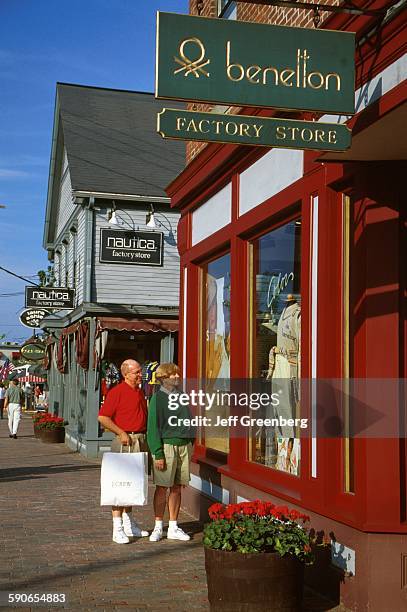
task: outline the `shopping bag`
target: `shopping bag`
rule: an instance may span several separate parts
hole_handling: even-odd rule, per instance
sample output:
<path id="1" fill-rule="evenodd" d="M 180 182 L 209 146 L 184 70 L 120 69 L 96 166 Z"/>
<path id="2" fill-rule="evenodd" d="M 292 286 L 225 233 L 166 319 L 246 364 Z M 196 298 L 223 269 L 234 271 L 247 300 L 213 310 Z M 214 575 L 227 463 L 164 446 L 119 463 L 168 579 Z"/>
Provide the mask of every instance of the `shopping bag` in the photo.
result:
<path id="1" fill-rule="evenodd" d="M 148 453 L 145 452 L 133 453 L 123 451 L 119 453 L 109 452 L 105 452 L 103 456 L 101 470 L 101 506 L 129 506 L 138 505 L 142 506 L 148 504 Z"/>

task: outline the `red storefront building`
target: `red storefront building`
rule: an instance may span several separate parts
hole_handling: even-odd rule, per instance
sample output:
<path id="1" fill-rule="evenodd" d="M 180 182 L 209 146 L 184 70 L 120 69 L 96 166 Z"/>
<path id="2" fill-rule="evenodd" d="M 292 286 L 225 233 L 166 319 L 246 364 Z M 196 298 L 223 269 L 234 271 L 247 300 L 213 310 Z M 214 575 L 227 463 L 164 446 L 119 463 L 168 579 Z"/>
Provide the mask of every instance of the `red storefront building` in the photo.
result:
<path id="1" fill-rule="evenodd" d="M 407 101 L 406 72 L 406 16 L 405 4 L 379 0 L 357 3 L 366 10 L 383 10 L 380 14 L 323 13 L 320 28 L 356 32 L 356 114 L 346 122 L 353 132 L 351 149 L 343 153 L 258 148 L 227 144 L 187 144 L 188 166 L 166 189 L 172 203 L 181 213 L 177 240 L 181 257 L 180 358 L 185 378 L 272 378 L 275 371 L 298 390 L 302 380 L 329 379 L 406 379 L 406 284 L 405 197 Z M 193 459 L 191 484 L 185 498 L 189 508 L 201 517 L 212 500 L 270 499 L 307 510 L 315 527 L 330 535 L 334 561 L 317 587 L 351 610 L 393 611 L 407 609 L 407 452 L 404 426 L 407 408 L 400 395 L 391 400 L 398 427 L 387 437 L 316 437 L 283 430 L 278 439 L 268 439 L 265 432 L 250 428 L 245 437 L 212 438 L 200 432 Z M 310 11 L 227 2 L 228 15 L 242 20 L 313 27 Z M 317 418 L 318 400 L 301 392 L 301 402 L 282 407 L 288 413 Z M 191 14 L 217 18 L 217 2 L 191 2 Z M 242 108 L 228 112 L 273 117 L 273 111 Z M 343 420 L 352 419 L 352 406 L 341 405 Z M 308 113 L 292 117 L 318 120 L 321 116 Z"/>

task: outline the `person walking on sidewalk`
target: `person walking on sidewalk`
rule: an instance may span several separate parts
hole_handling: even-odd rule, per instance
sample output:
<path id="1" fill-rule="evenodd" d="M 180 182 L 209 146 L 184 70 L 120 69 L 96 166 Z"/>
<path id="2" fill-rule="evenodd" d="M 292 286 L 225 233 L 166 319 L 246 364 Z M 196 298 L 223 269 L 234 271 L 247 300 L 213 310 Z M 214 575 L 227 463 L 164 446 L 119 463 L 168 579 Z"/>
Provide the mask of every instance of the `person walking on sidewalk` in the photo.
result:
<path id="1" fill-rule="evenodd" d="M 0 418 L 3 419 L 3 415 L 5 400 L 6 391 L 5 387 L 3 383 L 0 383 Z"/>
<path id="2" fill-rule="evenodd" d="M 8 413 L 8 425 L 10 433 L 8 437 L 17 439 L 17 434 L 18 428 L 21 418 L 21 391 L 19 385 L 18 379 L 13 379 L 10 384 L 6 392 L 5 401 L 5 408 Z"/>
<path id="3" fill-rule="evenodd" d="M 163 533 L 163 520 L 167 499 L 167 489 L 169 489 L 168 503 L 169 513 L 169 524 L 167 538 L 178 540 L 187 541 L 191 538 L 177 524 L 181 501 L 181 489 L 189 483 L 190 477 L 190 463 L 193 440 L 191 427 L 180 424 L 176 426 L 169 425 L 168 420 L 170 416 L 176 417 L 177 424 L 184 419 L 191 419 L 188 407 L 179 405 L 173 410 L 168 409 L 169 395 L 175 393 L 180 381 L 180 371 L 177 365 L 172 363 L 160 364 L 156 372 L 156 379 L 161 385 L 160 389 L 154 394 L 149 403 L 147 434 L 147 440 L 153 459 L 153 474 L 156 487 L 154 498 L 155 526 L 150 536 L 150 541 L 155 542 L 161 540 Z"/>
<path id="4" fill-rule="evenodd" d="M 116 434 L 111 446 L 112 452 L 120 452 L 122 446 L 131 446 L 131 452 L 140 452 L 147 451 L 146 438 L 147 408 L 144 396 L 140 388 L 141 378 L 141 367 L 138 362 L 128 359 L 121 364 L 121 372 L 124 380 L 110 390 L 99 412 L 98 419 L 102 426 Z M 150 534 L 146 531 L 142 530 L 135 522 L 132 515 L 132 507 L 112 507 L 113 529 L 113 542 L 120 544 L 130 543 L 129 537 L 144 537 Z"/>

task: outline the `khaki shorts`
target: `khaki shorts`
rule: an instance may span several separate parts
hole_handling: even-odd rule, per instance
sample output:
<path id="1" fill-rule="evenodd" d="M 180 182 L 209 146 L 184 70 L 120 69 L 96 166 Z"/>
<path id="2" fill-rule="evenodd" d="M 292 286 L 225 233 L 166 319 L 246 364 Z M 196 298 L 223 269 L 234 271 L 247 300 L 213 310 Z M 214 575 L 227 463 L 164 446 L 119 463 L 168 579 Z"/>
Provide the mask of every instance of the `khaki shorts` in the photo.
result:
<path id="1" fill-rule="evenodd" d="M 153 481 L 155 485 L 165 487 L 170 487 L 174 485 L 187 485 L 190 480 L 190 463 L 192 452 L 192 444 L 190 443 L 180 446 L 164 443 L 165 467 L 163 471 L 157 470 L 153 460 Z"/>
<path id="2" fill-rule="evenodd" d="M 146 441 L 146 435 L 143 433 L 138 433 L 136 434 L 128 434 L 132 440 L 132 444 L 129 451 L 128 446 L 121 445 L 120 436 L 116 436 L 112 442 L 111 447 L 111 452 L 120 452 L 122 447 L 122 452 L 132 452 L 132 453 L 139 452 L 148 452 L 148 447 Z"/>

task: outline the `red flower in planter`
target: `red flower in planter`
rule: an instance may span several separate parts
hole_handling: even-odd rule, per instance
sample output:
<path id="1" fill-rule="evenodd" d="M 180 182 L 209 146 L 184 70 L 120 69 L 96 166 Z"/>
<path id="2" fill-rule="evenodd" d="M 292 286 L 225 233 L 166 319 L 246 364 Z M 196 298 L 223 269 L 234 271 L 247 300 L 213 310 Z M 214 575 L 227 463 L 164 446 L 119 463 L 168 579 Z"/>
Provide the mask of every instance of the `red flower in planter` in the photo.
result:
<path id="1" fill-rule="evenodd" d="M 42 416 L 44 417 L 35 422 L 39 429 L 60 429 L 64 427 L 68 422 L 61 417 L 47 413 Z"/>
<path id="2" fill-rule="evenodd" d="M 310 536 L 308 530 L 298 524 L 298 521 L 306 522 L 309 517 L 295 509 L 291 509 L 284 505 L 278 506 L 268 501 L 255 500 L 255 501 L 224 505 L 219 503 L 213 504 L 208 511 L 212 522 L 205 526 L 204 535 L 204 545 L 210 548 L 228 551 L 235 551 L 243 553 L 270 552 L 276 552 L 282 556 L 286 554 L 294 556 L 303 561 L 308 562 L 312 559 L 310 543 Z"/>

